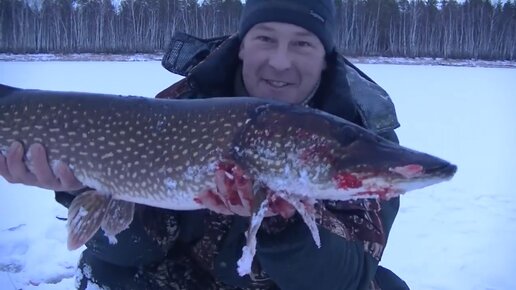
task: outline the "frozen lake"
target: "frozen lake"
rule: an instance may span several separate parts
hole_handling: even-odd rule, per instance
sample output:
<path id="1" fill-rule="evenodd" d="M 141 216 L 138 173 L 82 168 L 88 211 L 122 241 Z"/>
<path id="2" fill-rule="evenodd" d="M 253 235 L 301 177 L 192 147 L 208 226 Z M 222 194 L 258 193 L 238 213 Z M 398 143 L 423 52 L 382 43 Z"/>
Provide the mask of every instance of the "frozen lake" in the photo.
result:
<path id="1" fill-rule="evenodd" d="M 397 131 L 403 145 L 439 156 L 458 165 L 458 173 L 452 181 L 410 193 L 402 197 L 402 205 L 392 231 L 382 264 L 392 270 L 405 280 L 412 289 L 450 289 L 457 290 L 490 289 L 516 289 L 516 248 L 516 196 L 512 182 L 516 175 L 516 68 L 482 68 L 409 65 L 363 64 L 358 66 L 389 92 L 396 106 L 401 126 Z M 12 185 L 0 180 L 0 289 L 73 289 L 73 276 L 80 251 L 69 252 L 66 248 L 65 222 L 57 220 L 55 216 L 66 217 L 65 209 L 53 201 L 53 192 L 22 186 Z M 161 67 L 159 61 L 139 62 L 0 62 L 0 83 L 25 88 L 31 88 L 139 95 L 151 97 L 178 79 Z"/>

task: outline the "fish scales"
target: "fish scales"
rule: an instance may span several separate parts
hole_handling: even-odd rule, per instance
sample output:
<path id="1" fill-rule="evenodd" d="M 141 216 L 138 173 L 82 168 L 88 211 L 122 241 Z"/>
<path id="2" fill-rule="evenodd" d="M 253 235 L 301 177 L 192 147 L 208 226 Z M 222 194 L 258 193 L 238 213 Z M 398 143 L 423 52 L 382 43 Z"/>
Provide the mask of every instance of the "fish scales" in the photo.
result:
<path id="1" fill-rule="evenodd" d="M 34 90 L 1 98 L 0 107 L 2 128 L 0 132 L 0 143 L 5 151 L 11 142 L 17 140 L 27 144 L 38 142 L 49 146 L 48 160 L 61 160 L 68 164 L 81 182 L 102 192 L 111 194 L 116 198 L 123 195 L 125 200 L 149 203 L 155 206 L 183 209 L 192 209 L 200 207 L 190 197 L 206 188 L 214 188 L 215 165 L 229 155 L 232 139 L 247 118 L 248 109 L 258 104 L 249 100 L 237 99 L 231 101 L 231 105 L 221 102 L 153 100 L 140 97 L 119 97 L 102 95 L 55 92 L 44 93 Z"/>

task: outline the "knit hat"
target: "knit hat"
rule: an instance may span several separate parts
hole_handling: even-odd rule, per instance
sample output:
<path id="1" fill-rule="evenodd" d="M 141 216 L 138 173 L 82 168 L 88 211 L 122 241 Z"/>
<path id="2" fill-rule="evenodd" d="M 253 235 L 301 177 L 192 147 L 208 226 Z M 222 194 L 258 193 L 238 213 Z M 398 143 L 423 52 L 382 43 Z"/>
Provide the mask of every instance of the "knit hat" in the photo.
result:
<path id="1" fill-rule="evenodd" d="M 240 25 L 238 34 L 242 40 L 245 35 L 255 24 L 266 22 L 281 22 L 293 24 L 302 27 L 316 35 L 324 46 L 327 53 L 331 52 L 335 46 L 333 35 L 335 26 L 335 11 L 334 0 L 247 0 L 241 15 Z"/>

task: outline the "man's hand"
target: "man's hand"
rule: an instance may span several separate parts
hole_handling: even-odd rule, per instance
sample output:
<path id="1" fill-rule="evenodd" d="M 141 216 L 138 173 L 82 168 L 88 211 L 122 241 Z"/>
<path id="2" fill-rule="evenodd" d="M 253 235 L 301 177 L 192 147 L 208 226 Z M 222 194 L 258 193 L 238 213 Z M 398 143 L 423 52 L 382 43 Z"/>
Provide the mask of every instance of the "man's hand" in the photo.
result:
<path id="1" fill-rule="evenodd" d="M 59 161 L 52 168 L 47 159 L 45 148 L 40 144 L 34 144 L 29 147 L 27 155 L 27 166 L 23 159 L 24 151 L 22 144 L 18 142 L 13 142 L 9 148 L 5 156 L 0 153 L 0 175 L 6 180 L 11 183 L 17 183 L 44 188 L 56 191 L 74 191 L 85 187 L 82 183 L 76 179 L 70 168 L 64 163 Z"/>
<path id="2" fill-rule="evenodd" d="M 253 192 L 253 182 L 245 174 L 242 169 L 235 165 L 231 164 L 224 164 L 219 167 L 215 174 L 216 190 L 207 191 L 201 194 L 197 201 L 209 209 L 218 213 L 230 215 L 234 214 L 242 216 L 252 216 L 252 212 L 254 199 Z M 295 209 L 286 201 L 278 197 L 268 189 L 265 189 L 269 200 L 269 210 L 265 216 L 281 215 L 285 218 L 289 218 L 295 214 Z"/>

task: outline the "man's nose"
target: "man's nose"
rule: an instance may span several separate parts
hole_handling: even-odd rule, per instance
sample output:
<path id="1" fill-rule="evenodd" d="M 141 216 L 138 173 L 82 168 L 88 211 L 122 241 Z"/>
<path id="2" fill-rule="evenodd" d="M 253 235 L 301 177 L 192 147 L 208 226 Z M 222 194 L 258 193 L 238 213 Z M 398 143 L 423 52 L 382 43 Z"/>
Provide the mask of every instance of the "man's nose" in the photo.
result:
<path id="1" fill-rule="evenodd" d="M 279 46 L 273 51 L 272 50 L 269 60 L 269 65 L 275 69 L 279 71 L 281 71 L 288 70 L 292 65 L 292 60 L 290 55 L 289 54 L 287 47 Z"/>

